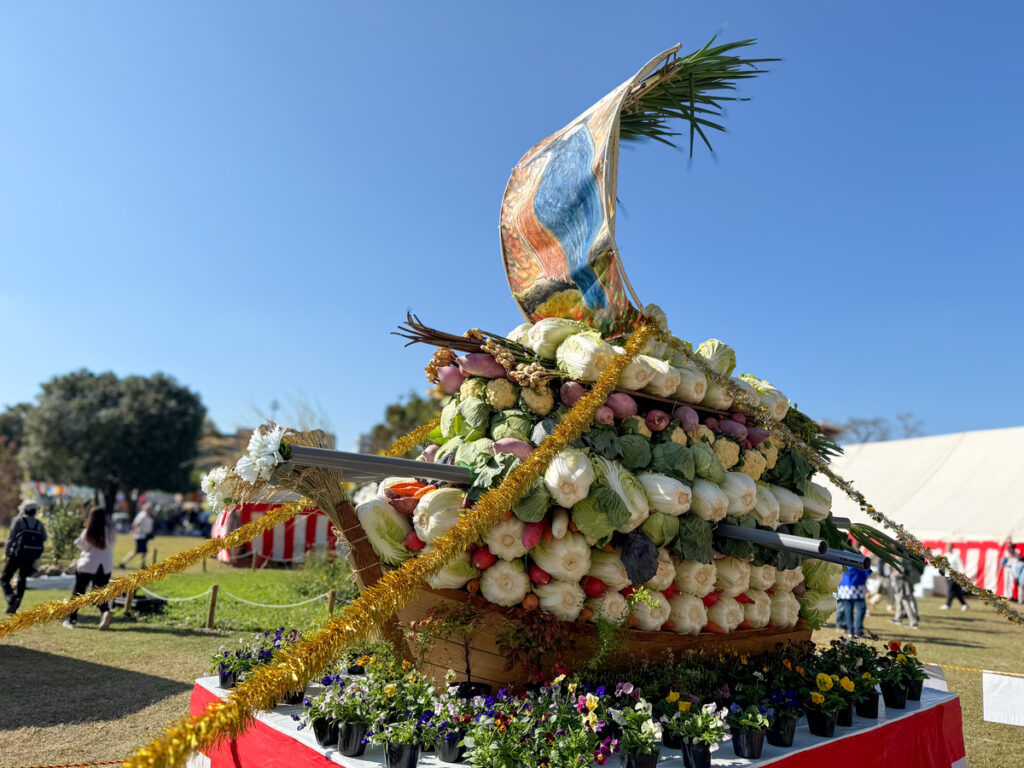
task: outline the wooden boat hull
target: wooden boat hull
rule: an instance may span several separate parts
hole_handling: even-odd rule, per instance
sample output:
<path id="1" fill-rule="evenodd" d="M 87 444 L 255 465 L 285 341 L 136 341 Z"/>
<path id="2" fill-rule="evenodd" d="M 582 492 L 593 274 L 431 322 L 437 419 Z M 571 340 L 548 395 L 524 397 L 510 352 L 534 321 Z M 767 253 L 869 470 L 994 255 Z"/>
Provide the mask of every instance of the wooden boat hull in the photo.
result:
<path id="1" fill-rule="evenodd" d="M 424 589 L 398 613 L 402 627 L 426 618 L 440 605 L 471 602 L 485 615 L 481 626 L 469 640 L 467 646 L 447 641 L 437 642 L 423 653 L 425 670 L 440 683 L 448 670 L 454 670 L 459 680 L 488 683 L 496 689 L 529 682 L 527 670 L 519 668 L 506 669 L 506 657 L 499 648 L 497 636 L 508 629 L 506 617 L 514 612 L 460 591 Z M 810 640 L 811 630 L 804 627 L 802 621 L 797 627 L 738 631 L 726 635 L 709 633 L 686 635 L 665 631 L 622 630 L 625 638 L 601 665 L 608 668 L 644 662 L 664 662 L 690 653 L 731 651 L 753 653 L 774 649 L 777 644 L 800 643 Z M 584 667 L 599 647 L 595 625 L 579 622 L 572 624 L 572 649 L 559 658 L 544 659 L 548 665 L 561 664 L 570 672 Z"/>

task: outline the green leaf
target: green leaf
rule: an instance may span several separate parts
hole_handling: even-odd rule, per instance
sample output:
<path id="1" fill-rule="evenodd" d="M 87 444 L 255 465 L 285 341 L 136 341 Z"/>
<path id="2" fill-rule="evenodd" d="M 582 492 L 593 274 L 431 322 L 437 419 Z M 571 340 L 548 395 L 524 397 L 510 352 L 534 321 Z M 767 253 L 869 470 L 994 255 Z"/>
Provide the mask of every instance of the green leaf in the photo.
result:
<path id="1" fill-rule="evenodd" d="M 671 546 L 672 552 L 682 560 L 691 560 L 709 564 L 713 562 L 714 556 L 712 529 L 711 523 L 692 514 L 688 513 L 679 517 L 679 531 Z"/>
<path id="2" fill-rule="evenodd" d="M 619 437 L 613 425 L 594 425 L 582 437 L 586 446 L 603 457 L 613 460 L 619 458 L 622 454 Z"/>
<path id="3" fill-rule="evenodd" d="M 609 487 L 599 483 L 594 483 L 591 488 L 588 498 L 592 499 L 597 506 L 607 517 L 612 525 L 617 529 L 630 520 L 630 512 L 622 498 Z"/>
<path id="4" fill-rule="evenodd" d="M 694 458 L 689 449 L 681 444 L 668 442 L 652 446 L 652 453 L 651 470 L 674 477 L 679 480 L 692 483 L 695 477 L 695 465 Z"/>

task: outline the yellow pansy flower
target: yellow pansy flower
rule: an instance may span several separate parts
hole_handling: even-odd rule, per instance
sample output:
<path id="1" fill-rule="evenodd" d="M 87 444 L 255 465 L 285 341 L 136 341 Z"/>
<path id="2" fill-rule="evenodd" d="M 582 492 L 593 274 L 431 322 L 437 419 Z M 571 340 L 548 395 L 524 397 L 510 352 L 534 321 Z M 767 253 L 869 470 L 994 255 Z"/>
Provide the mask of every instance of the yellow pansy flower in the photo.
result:
<path id="1" fill-rule="evenodd" d="M 834 684 L 831 677 L 823 673 L 819 673 L 816 678 L 816 683 L 819 690 L 826 692 L 832 689 Z"/>
<path id="2" fill-rule="evenodd" d="M 575 693 L 576 690 L 578 686 L 579 685 L 575 682 L 568 684 L 567 688 L 570 693 Z"/>
<path id="3" fill-rule="evenodd" d="M 588 693 L 586 697 L 586 708 L 592 713 L 597 707 L 599 703 L 599 698 L 592 693 Z"/>
<path id="4" fill-rule="evenodd" d="M 680 699 L 680 694 L 672 690 L 666 697 L 665 701 L 669 703 L 674 703 Z"/>
<path id="5" fill-rule="evenodd" d="M 396 687 L 394 683 L 390 683 L 385 686 L 384 690 L 385 694 L 389 697 L 393 697 L 396 693 Z"/>
<path id="6" fill-rule="evenodd" d="M 904 644 L 903 649 L 906 653 L 912 656 L 917 656 L 916 647 L 911 643 Z"/>
<path id="7" fill-rule="evenodd" d="M 556 685 L 560 683 L 565 679 L 566 675 L 564 673 L 559 675 L 551 682 Z"/>
<path id="8" fill-rule="evenodd" d="M 839 684 L 842 689 L 848 692 L 852 692 L 855 688 L 854 684 L 848 677 L 844 676 L 844 677 L 840 679 Z"/>
<path id="9" fill-rule="evenodd" d="M 689 712 L 691 708 L 691 701 L 680 700 L 678 703 L 678 708 L 679 712 Z"/>
<path id="10" fill-rule="evenodd" d="M 874 680 L 875 679 L 871 674 L 870 672 L 866 672 L 862 675 L 862 679 L 863 679 L 870 682 Z"/>
<path id="11" fill-rule="evenodd" d="M 810 696 L 812 704 L 821 705 L 824 701 L 824 696 L 820 693 L 816 692 L 812 692 Z"/>
<path id="12" fill-rule="evenodd" d="M 901 664 L 906 664 L 907 662 L 907 657 L 903 654 L 901 653 L 896 656 L 896 661 Z"/>

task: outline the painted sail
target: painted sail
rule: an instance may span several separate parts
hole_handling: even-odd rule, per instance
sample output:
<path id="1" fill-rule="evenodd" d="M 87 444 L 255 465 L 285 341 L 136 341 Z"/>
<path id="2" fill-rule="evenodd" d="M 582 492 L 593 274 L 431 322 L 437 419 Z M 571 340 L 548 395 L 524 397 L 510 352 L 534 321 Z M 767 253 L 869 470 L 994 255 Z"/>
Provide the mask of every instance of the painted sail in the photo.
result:
<path id="1" fill-rule="evenodd" d="M 641 317 L 641 304 L 629 285 L 615 241 L 615 224 L 620 112 L 630 91 L 679 50 L 677 46 L 656 56 L 636 74 L 558 132 L 532 147 L 514 168 L 503 197 L 500 226 L 502 254 L 511 291 L 524 316 L 532 323 L 548 316 L 580 320 L 599 330 L 605 338 L 627 334 Z"/>

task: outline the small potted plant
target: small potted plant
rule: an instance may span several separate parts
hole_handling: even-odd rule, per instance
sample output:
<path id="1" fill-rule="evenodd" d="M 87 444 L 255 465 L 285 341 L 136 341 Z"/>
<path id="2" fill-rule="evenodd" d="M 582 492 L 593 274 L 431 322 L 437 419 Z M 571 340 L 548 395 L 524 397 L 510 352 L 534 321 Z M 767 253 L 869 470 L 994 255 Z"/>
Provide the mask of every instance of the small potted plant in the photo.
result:
<path id="1" fill-rule="evenodd" d="M 662 741 L 662 726 L 654 717 L 652 705 L 641 697 L 633 706 L 626 705 L 621 708 L 609 708 L 608 712 L 613 721 L 618 724 L 621 730 L 622 768 L 655 768 L 660 752 L 659 748 Z"/>
<path id="2" fill-rule="evenodd" d="M 847 699 L 839 693 L 837 686 L 840 678 L 836 675 L 830 675 L 820 671 L 814 678 L 814 689 L 802 689 L 803 704 L 807 719 L 808 727 L 811 733 L 818 736 L 829 738 L 833 736 L 836 724 L 836 714 L 842 709 L 848 705 Z"/>
<path id="3" fill-rule="evenodd" d="M 675 749 L 682 749 L 683 741 L 678 732 L 668 727 L 669 722 L 677 717 L 678 713 L 682 711 L 684 706 L 691 703 L 682 699 L 679 692 L 671 690 L 666 696 L 654 704 L 654 714 L 662 724 L 663 743 L 666 748 Z"/>
<path id="4" fill-rule="evenodd" d="M 410 711 L 407 716 L 390 723 L 378 723 L 367 734 L 368 741 L 384 746 L 386 768 L 414 768 L 418 763 L 424 732 L 421 721 Z"/>
<path id="5" fill-rule="evenodd" d="M 897 641 L 890 641 L 888 653 L 879 659 L 879 665 L 877 676 L 886 708 L 899 709 L 905 709 L 912 668 L 906 662 L 908 657 L 902 652 L 901 644 Z"/>
<path id="6" fill-rule="evenodd" d="M 710 768 L 712 752 L 718 749 L 719 743 L 730 738 L 725 729 L 726 708 L 720 708 L 713 702 L 698 707 L 687 700 L 678 701 L 678 711 L 665 725 L 665 731 L 674 735 L 679 739 L 684 762 L 687 768 Z"/>
<path id="7" fill-rule="evenodd" d="M 837 726 L 850 727 L 853 723 L 853 717 L 854 705 L 856 698 L 856 685 L 846 674 L 836 680 L 837 694 L 844 699 L 844 706 L 837 712 L 836 719 Z"/>
<path id="8" fill-rule="evenodd" d="M 233 651 L 229 651 L 222 646 L 212 658 L 211 672 L 217 673 L 219 678 L 219 687 L 225 689 L 233 688 L 256 664 L 249 648 L 244 646 Z"/>
<path id="9" fill-rule="evenodd" d="M 337 689 L 334 685 L 325 687 L 313 698 L 305 698 L 303 702 L 304 708 L 302 714 L 293 714 L 292 719 L 301 721 L 300 729 L 311 726 L 316 741 L 319 746 L 325 748 L 332 746 L 338 741 L 338 724 L 331 711 L 333 702 L 337 695 Z"/>
<path id="10" fill-rule="evenodd" d="M 924 680 L 928 677 L 917 655 L 916 647 L 911 643 L 904 643 L 901 648 L 903 661 L 898 662 L 906 667 L 907 677 L 907 701 L 921 701 Z"/>
<path id="11" fill-rule="evenodd" d="M 366 742 L 366 734 L 373 719 L 373 713 L 370 703 L 368 689 L 364 680 L 352 680 L 341 687 L 331 703 L 329 710 L 333 720 L 337 723 L 336 745 L 340 754 L 350 757 L 359 757 L 364 753 Z"/>
<path id="12" fill-rule="evenodd" d="M 769 702 L 772 707 L 772 724 L 766 733 L 766 739 L 771 746 L 788 747 L 792 746 L 795 736 L 796 725 L 803 713 L 797 693 L 791 688 L 784 689 L 773 689 L 769 694 Z"/>
<path id="13" fill-rule="evenodd" d="M 762 753 L 765 733 L 772 723 L 770 712 L 764 707 L 753 703 L 743 708 L 734 702 L 730 707 L 726 719 L 731 731 L 733 747 L 736 756 L 749 759 L 759 759 Z"/>
<path id="14" fill-rule="evenodd" d="M 852 696 L 857 716 L 868 719 L 877 719 L 879 694 L 877 690 L 878 680 L 870 671 L 865 671 L 858 677 L 853 678 L 855 689 Z"/>
<path id="15" fill-rule="evenodd" d="M 466 750 L 463 741 L 467 733 L 468 726 L 477 710 L 471 701 L 459 695 L 458 686 L 455 682 L 455 673 L 450 669 L 446 676 L 447 690 L 436 698 L 435 707 L 437 715 L 429 722 L 435 731 L 434 743 L 438 759 L 450 763 L 462 763 Z"/>

